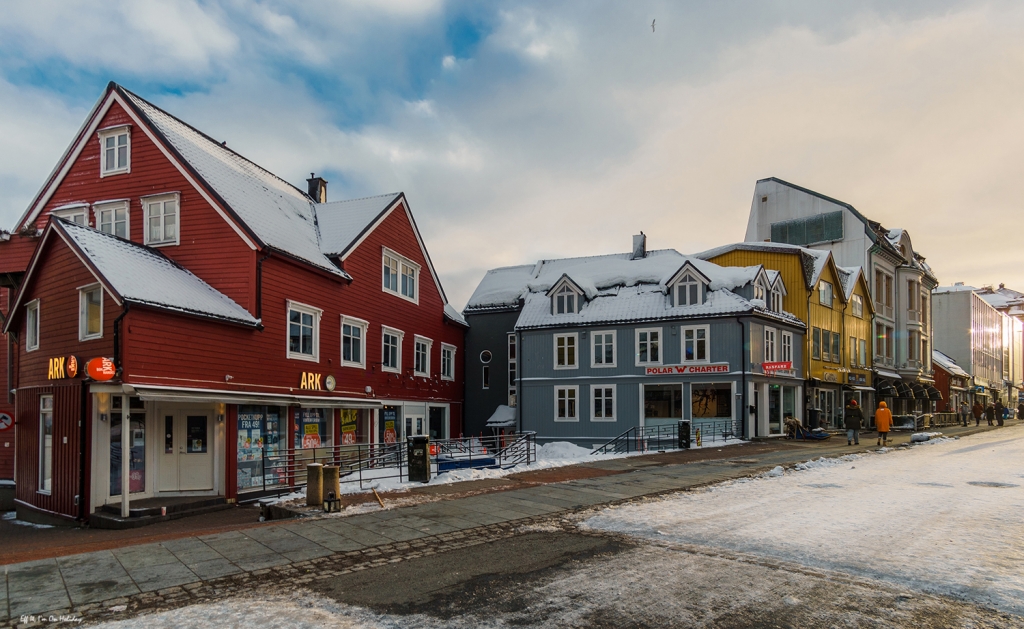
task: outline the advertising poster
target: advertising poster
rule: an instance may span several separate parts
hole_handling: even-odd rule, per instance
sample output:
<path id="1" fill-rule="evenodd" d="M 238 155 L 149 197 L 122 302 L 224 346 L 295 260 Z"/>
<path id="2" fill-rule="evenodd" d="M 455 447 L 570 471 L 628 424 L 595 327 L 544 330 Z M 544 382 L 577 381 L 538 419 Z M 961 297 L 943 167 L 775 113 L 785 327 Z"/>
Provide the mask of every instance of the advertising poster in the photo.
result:
<path id="1" fill-rule="evenodd" d="M 341 425 L 342 439 L 341 444 L 346 445 L 355 444 L 357 441 L 357 430 L 359 411 L 352 409 L 341 409 Z"/>

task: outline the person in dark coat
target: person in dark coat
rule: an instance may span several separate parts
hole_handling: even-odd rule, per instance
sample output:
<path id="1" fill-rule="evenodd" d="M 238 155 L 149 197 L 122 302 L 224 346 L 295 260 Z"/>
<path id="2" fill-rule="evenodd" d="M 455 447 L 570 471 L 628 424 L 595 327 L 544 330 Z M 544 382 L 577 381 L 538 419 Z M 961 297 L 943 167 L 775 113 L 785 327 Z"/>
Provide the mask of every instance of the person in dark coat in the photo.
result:
<path id="1" fill-rule="evenodd" d="M 982 403 L 975 400 L 973 409 L 971 407 L 971 414 L 974 415 L 974 426 L 981 426 L 981 416 L 985 411 L 985 407 L 980 404 Z"/>
<path id="2" fill-rule="evenodd" d="M 963 427 L 967 427 L 968 425 L 969 418 L 971 414 L 970 409 L 966 401 L 962 401 L 960 407 L 959 411 L 961 423 Z"/>
<path id="3" fill-rule="evenodd" d="M 859 445 L 859 432 L 863 423 L 863 414 L 855 399 L 850 399 L 845 409 L 844 418 L 845 428 L 847 429 L 848 441 L 848 445 Z"/>
<path id="4" fill-rule="evenodd" d="M 986 407 L 984 412 L 987 423 L 990 427 L 994 425 L 995 413 L 995 408 L 993 404 L 989 403 Z"/>
<path id="5" fill-rule="evenodd" d="M 1020 421 L 1020 419 L 1024 419 L 1024 402 L 1021 402 L 1018 407 L 1017 410 L 1017 417 Z"/>
<path id="6" fill-rule="evenodd" d="M 1004 415 L 1005 407 L 1001 401 L 1002 400 L 996 400 L 994 407 L 995 418 L 999 427 L 1004 425 Z"/>

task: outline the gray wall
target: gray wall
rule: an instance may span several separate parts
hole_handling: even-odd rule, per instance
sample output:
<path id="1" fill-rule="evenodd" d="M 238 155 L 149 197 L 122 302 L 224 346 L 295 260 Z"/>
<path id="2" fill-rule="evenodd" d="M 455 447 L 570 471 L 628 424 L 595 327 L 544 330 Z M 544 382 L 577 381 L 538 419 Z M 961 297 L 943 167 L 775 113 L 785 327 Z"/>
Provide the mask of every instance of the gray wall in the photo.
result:
<path id="1" fill-rule="evenodd" d="M 465 435 L 489 434 L 489 430 L 483 426 L 499 405 L 508 404 L 508 358 L 507 335 L 513 332 L 519 314 L 518 310 L 504 312 L 473 314 L 465 315 L 470 327 L 466 335 L 466 351 L 462 358 L 465 370 Z M 492 354 L 490 365 L 490 387 L 485 390 L 482 386 L 482 366 L 480 355 L 483 350 L 489 350 Z"/>

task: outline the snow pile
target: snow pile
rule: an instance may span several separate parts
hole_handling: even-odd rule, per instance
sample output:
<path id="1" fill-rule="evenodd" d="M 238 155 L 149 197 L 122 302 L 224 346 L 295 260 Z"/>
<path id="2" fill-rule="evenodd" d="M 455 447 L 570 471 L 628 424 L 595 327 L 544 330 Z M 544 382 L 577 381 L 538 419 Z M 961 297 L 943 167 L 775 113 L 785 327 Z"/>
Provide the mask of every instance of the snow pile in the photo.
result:
<path id="1" fill-rule="evenodd" d="M 537 447 L 537 457 L 538 461 L 559 461 L 576 460 L 577 462 L 583 460 L 593 460 L 593 458 L 602 457 L 606 455 L 591 455 L 591 450 L 568 442 L 551 442 Z"/>
<path id="2" fill-rule="evenodd" d="M 583 527 L 629 534 L 663 542 L 693 544 L 755 554 L 888 581 L 933 593 L 954 596 L 1016 614 L 1024 614 L 1024 547 L 1020 543 L 1020 524 L 1024 517 L 1024 489 L 1016 479 L 1021 478 L 1019 461 L 1024 459 L 1024 427 L 1017 426 L 955 440 L 939 441 L 927 448 L 906 448 L 882 454 L 870 453 L 830 465 L 818 460 L 802 464 L 799 472 L 719 485 L 706 491 L 680 494 L 661 501 L 608 509 L 585 521 Z"/>
<path id="3" fill-rule="evenodd" d="M 942 436 L 942 433 L 938 432 L 921 432 L 919 433 L 913 433 L 910 439 L 911 443 L 916 443 L 925 442 Z"/>

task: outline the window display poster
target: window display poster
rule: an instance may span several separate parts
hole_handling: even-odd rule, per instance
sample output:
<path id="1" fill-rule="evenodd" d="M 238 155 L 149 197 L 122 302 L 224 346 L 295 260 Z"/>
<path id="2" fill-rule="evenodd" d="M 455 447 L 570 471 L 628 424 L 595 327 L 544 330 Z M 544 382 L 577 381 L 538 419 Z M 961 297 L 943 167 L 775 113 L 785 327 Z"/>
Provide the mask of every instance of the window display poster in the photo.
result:
<path id="1" fill-rule="evenodd" d="M 344 445 L 355 444 L 357 441 L 357 428 L 359 415 L 359 411 L 354 409 L 341 409 L 341 425 L 342 439 L 341 443 Z"/>
<path id="2" fill-rule="evenodd" d="M 398 416 L 399 407 L 384 407 L 381 411 L 380 432 L 381 430 L 381 442 L 390 444 L 397 443 L 397 438 Z"/>
<path id="3" fill-rule="evenodd" d="M 312 448 L 330 445 L 328 424 L 326 419 L 329 413 L 323 409 L 304 409 L 296 409 L 296 417 L 295 448 Z"/>
<path id="4" fill-rule="evenodd" d="M 208 418 L 205 416 L 187 416 L 186 421 L 186 453 L 207 453 L 208 444 L 207 435 L 207 426 Z"/>

